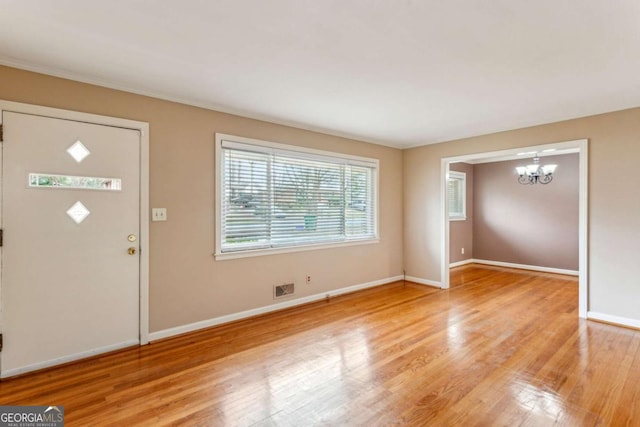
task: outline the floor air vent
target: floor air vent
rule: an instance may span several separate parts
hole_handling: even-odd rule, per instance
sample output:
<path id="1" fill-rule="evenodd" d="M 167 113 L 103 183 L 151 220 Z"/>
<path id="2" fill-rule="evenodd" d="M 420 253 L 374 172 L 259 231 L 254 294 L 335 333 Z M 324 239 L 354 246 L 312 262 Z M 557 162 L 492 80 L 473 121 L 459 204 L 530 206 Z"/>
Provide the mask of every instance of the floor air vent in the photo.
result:
<path id="1" fill-rule="evenodd" d="M 294 283 L 286 283 L 288 284 L 276 285 L 274 287 L 274 298 L 281 298 L 290 295 L 294 293 Z"/>

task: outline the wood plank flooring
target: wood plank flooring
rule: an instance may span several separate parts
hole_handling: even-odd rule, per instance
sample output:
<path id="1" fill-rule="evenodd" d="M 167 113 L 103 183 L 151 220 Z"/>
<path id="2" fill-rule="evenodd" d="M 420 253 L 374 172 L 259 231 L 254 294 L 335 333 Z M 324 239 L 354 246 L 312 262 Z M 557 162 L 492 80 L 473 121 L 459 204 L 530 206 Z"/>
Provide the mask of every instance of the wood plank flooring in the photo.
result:
<path id="1" fill-rule="evenodd" d="M 452 270 L 450 291 L 399 282 L 268 315 L 234 323 L 0 382 L 0 405 L 64 405 L 67 426 L 140 425 L 235 426 L 423 426 L 510 426 L 589 425 L 640 426 L 640 331 L 580 320 L 577 316 L 577 280 L 573 277 L 471 265 Z"/>

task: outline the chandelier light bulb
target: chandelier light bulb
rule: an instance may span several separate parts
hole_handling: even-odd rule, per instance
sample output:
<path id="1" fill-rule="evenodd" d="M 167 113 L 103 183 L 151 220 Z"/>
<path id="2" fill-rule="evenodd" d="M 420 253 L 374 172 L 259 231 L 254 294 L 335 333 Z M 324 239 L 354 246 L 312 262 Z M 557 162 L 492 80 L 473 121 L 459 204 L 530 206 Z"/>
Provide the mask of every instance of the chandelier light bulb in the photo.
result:
<path id="1" fill-rule="evenodd" d="M 553 174 L 557 168 L 557 164 L 540 165 L 538 156 L 536 155 L 533 159 L 533 163 L 525 166 L 519 166 L 515 168 L 518 175 L 518 183 L 525 185 L 531 185 L 539 183 L 542 184 L 547 184 L 553 180 Z"/>

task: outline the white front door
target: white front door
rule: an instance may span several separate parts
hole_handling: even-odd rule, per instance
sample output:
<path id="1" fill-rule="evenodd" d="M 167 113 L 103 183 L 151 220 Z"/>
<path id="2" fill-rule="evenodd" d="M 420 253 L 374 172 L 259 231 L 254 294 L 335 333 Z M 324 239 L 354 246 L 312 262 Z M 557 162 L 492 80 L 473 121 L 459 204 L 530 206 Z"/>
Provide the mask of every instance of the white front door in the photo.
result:
<path id="1" fill-rule="evenodd" d="M 1 354 L 1 375 L 5 377 L 103 352 L 140 343 L 140 265 L 139 250 L 140 228 L 140 166 L 141 140 L 140 131 L 78 121 L 3 111 L 2 196 L 2 329 L 4 345 Z"/>

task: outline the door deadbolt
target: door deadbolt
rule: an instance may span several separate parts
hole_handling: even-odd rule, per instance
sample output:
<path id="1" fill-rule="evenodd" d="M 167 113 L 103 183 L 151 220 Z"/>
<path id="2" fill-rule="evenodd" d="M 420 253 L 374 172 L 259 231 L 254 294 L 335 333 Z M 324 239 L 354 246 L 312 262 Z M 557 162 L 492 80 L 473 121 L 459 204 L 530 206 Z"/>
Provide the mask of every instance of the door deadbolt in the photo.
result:
<path id="1" fill-rule="evenodd" d="M 134 242 L 138 239 L 137 238 L 135 234 L 130 234 L 129 236 L 128 234 L 127 240 L 130 242 Z"/>

